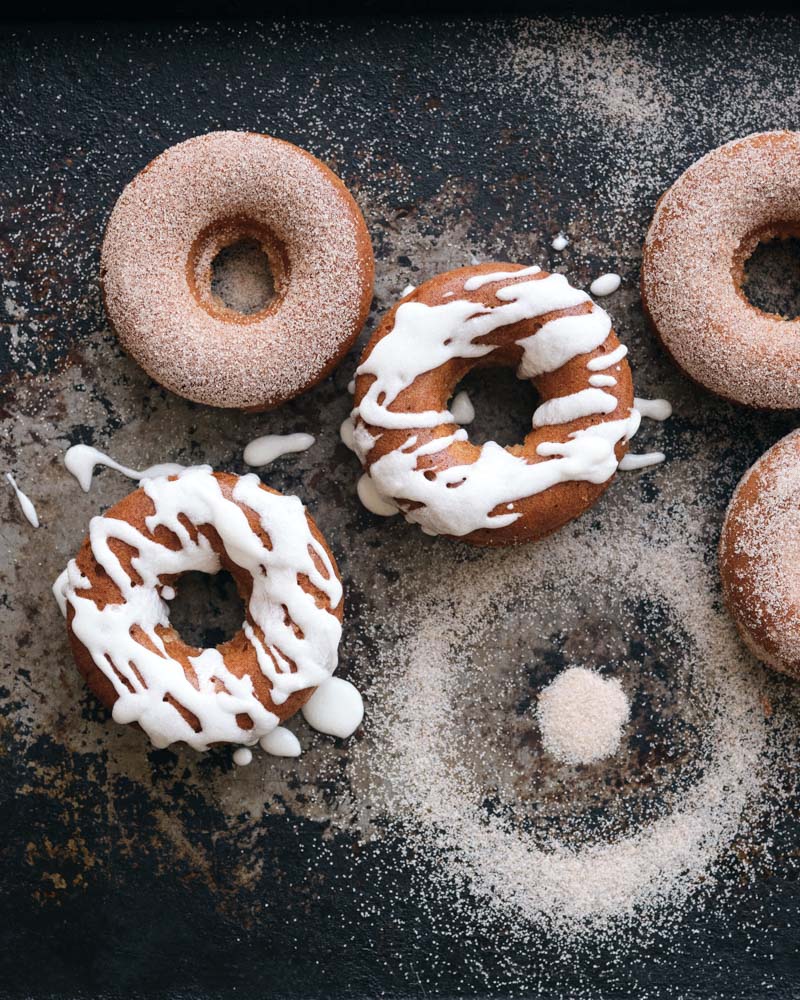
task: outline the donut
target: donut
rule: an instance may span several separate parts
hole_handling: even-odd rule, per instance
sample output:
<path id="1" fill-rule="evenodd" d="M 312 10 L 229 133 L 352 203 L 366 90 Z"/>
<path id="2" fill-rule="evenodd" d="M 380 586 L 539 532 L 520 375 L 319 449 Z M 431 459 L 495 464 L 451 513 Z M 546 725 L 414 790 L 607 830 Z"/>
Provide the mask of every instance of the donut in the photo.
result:
<path id="1" fill-rule="evenodd" d="M 688 376 L 720 396 L 755 407 L 780 409 L 800 407 L 800 321 L 762 312 L 748 301 L 742 289 L 745 265 L 760 242 L 800 235 L 800 132 L 781 131 L 755 134 L 729 143 L 711 152 L 690 167 L 659 200 L 644 243 L 641 288 L 646 315 L 669 353 Z"/>
<path id="2" fill-rule="evenodd" d="M 317 158 L 288 142 L 256 133 L 226 131 L 197 136 L 166 150 L 141 171 L 121 194 L 109 218 L 101 251 L 101 285 L 107 313 L 123 347 L 154 380 L 179 395 L 211 406 L 257 410 L 270 409 L 314 386 L 336 366 L 361 330 L 371 303 L 374 269 L 371 243 L 361 212 L 342 182 Z M 220 251 L 244 239 L 257 241 L 268 259 L 276 293 L 262 310 L 248 315 L 229 308 L 211 292 L 212 263 Z"/>
<path id="3" fill-rule="evenodd" d="M 772 446 L 745 474 L 736 488 L 727 510 L 721 535 L 719 555 L 720 572 L 725 602 L 745 643 L 758 659 L 777 670 L 800 678 L 800 430 L 795 430 Z"/>
<path id="4" fill-rule="evenodd" d="M 456 538 L 477 545 L 503 545 L 540 539 L 590 508 L 609 484 L 639 423 L 625 348 L 618 342 L 609 317 L 586 293 L 571 286 L 564 276 L 517 264 L 489 263 L 451 271 L 429 280 L 400 300 L 385 316 L 364 351 L 356 375 L 353 444 L 377 494 L 428 533 Z M 505 448 L 491 441 L 478 448 L 446 407 L 456 385 L 472 368 L 511 365 L 520 378 L 530 379 L 541 397 L 524 443 Z"/>
<path id="5" fill-rule="evenodd" d="M 141 487 L 93 520 L 79 552 L 53 586 L 65 617 L 75 662 L 91 689 L 119 723 L 137 723 L 159 749 L 181 741 L 200 751 L 220 742 L 253 745 L 301 707 L 336 668 L 343 605 L 342 588 L 336 562 L 321 534 L 297 497 L 282 495 L 264 486 L 256 476 L 216 473 L 205 465 L 174 475 L 143 480 Z M 223 567 L 231 573 L 246 609 L 246 621 L 233 638 L 215 648 L 199 649 L 185 643 L 169 623 L 168 601 L 174 598 L 182 574 L 193 570 L 214 574 Z"/>

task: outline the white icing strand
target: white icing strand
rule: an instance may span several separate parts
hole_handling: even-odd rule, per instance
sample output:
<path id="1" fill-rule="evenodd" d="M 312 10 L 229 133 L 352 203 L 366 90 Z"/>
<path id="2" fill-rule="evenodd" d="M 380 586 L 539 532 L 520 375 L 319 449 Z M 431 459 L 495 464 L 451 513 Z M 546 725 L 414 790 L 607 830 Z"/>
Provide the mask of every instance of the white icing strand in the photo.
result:
<path id="1" fill-rule="evenodd" d="M 614 350 L 591 360 L 587 363 L 587 367 L 590 371 L 595 372 L 603 371 L 621 362 L 628 355 L 628 350 L 626 346 L 621 344 Z"/>
<path id="2" fill-rule="evenodd" d="M 68 471 L 76 478 L 84 492 L 90 492 L 95 466 L 101 465 L 119 472 L 125 476 L 138 481 L 162 476 L 177 475 L 185 471 L 186 467 L 176 463 L 165 463 L 155 465 L 143 470 L 136 470 L 122 465 L 106 454 L 95 448 L 81 443 L 69 448 L 64 457 L 64 463 Z"/>
<path id="3" fill-rule="evenodd" d="M 652 400 L 642 399 L 638 397 L 634 399 L 634 406 L 640 413 L 644 417 L 658 421 L 664 421 L 670 417 L 673 411 L 670 403 L 664 399 L 656 399 Z"/>
<path id="4" fill-rule="evenodd" d="M 463 425 L 471 423 L 475 417 L 475 412 L 474 407 L 467 392 L 462 390 L 453 398 L 450 409 L 456 423 Z"/>
<path id="5" fill-rule="evenodd" d="M 520 270 L 495 272 L 482 275 L 477 275 L 470 278 L 465 282 L 464 287 L 465 291 L 473 291 L 479 289 L 487 284 L 521 277 L 540 273 L 541 268 L 535 265 Z M 473 263 L 480 263 L 476 261 Z"/>
<path id="6" fill-rule="evenodd" d="M 354 424 L 352 416 L 349 416 L 341 423 L 339 432 L 341 440 L 350 451 L 356 451 L 354 435 Z"/>
<path id="7" fill-rule="evenodd" d="M 315 443 L 315 437 L 306 433 L 294 433 L 287 435 L 267 435 L 259 437 L 250 442 L 244 450 L 243 457 L 245 464 L 254 467 L 264 467 L 283 455 L 305 451 Z"/>
<path id="8" fill-rule="evenodd" d="M 570 241 L 568 237 L 561 231 L 552 241 L 551 245 L 553 249 L 559 252 L 564 250 L 569 245 Z"/>
<path id="9" fill-rule="evenodd" d="M 362 697 L 353 684 L 341 678 L 332 677 L 317 689 L 301 710 L 306 722 L 317 731 L 341 738 L 349 737 L 358 727 L 363 719 L 364 709 Z"/>
<path id="10" fill-rule="evenodd" d="M 188 468 L 176 478 L 145 479 L 143 486 L 155 509 L 145 523 L 150 534 L 163 525 L 181 542 L 178 551 L 167 548 L 122 519 L 93 517 L 88 531 L 93 557 L 120 591 L 123 603 L 100 606 L 81 593 L 89 585 L 73 559 L 53 588 L 62 611 L 70 604 L 74 612 L 70 628 L 117 692 L 112 716 L 118 723 L 138 722 L 158 748 L 181 740 L 200 751 L 217 742 L 253 744 L 276 727 L 279 719 L 258 701 L 250 677 L 238 677 L 228 670 L 218 650 L 210 647 L 191 659 L 196 685 L 187 677 L 181 662 L 172 658 L 155 628 L 169 625 L 167 606 L 159 594 L 161 576 L 193 571 L 216 573 L 221 561 L 202 532 L 194 540 L 183 521 L 214 527 L 229 558 L 254 578 L 243 631 L 255 649 L 259 666 L 272 685 L 272 701 L 281 705 L 293 692 L 322 684 L 335 671 L 341 628 L 339 620 L 300 586 L 299 577 L 305 577 L 337 608 L 342 598 L 342 588 L 325 549 L 311 534 L 302 503 L 295 497 L 277 495 L 264 490 L 254 473 L 240 478 L 233 491 L 233 501 L 226 498 L 209 467 Z M 115 553 L 111 541 L 122 541 L 137 551 L 131 566 L 142 582 L 133 582 Z M 255 513 L 270 541 L 269 549 L 251 528 L 242 505 Z M 172 700 L 197 718 L 194 727 L 173 707 Z M 253 728 L 241 729 L 236 716 L 249 715 Z"/>
<path id="11" fill-rule="evenodd" d="M 355 392 L 355 379 L 353 378 L 348 382 L 347 389 L 348 394 L 352 396 Z"/>
<path id="12" fill-rule="evenodd" d="M 396 504 L 380 494 L 376 488 L 373 480 L 369 473 L 364 473 L 359 479 L 357 485 L 357 494 L 363 506 L 373 514 L 386 517 L 395 515 L 399 512 Z"/>
<path id="13" fill-rule="evenodd" d="M 621 279 L 619 275 L 615 273 L 608 273 L 602 275 L 594 280 L 590 286 L 590 292 L 594 295 L 600 297 L 605 297 L 617 291 L 621 283 Z"/>
<path id="14" fill-rule="evenodd" d="M 298 739 L 290 730 L 282 726 L 278 726 L 271 732 L 262 737 L 259 744 L 264 751 L 273 756 L 282 757 L 297 757 L 301 755 L 302 749 Z"/>
<path id="15" fill-rule="evenodd" d="M 623 457 L 619 464 L 619 471 L 634 471 L 660 464 L 664 461 L 666 456 L 663 452 L 658 451 L 656 452 L 636 454 L 628 453 Z"/>
<path id="16" fill-rule="evenodd" d="M 412 284 L 407 284 L 402 291 L 400 297 L 403 298 L 415 291 L 416 286 Z"/>
<path id="17" fill-rule="evenodd" d="M 27 495 L 20 489 L 11 473 L 6 473 L 6 478 L 13 490 L 23 515 L 34 528 L 38 528 L 40 523 L 37 512 L 33 503 Z"/>
<path id="18" fill-rule="evenodd" d="M 565 396 L 552 398 L 541 404 L 533 413 L 532 424 L 533 428 L 563 424 L 586 416 L 612 413 L 617 407 L 617 401 L 615 397 L 598 388 L 588 388 Z"/>
<path id="19" fill-rule="evenodd" d="M 235 750 L 232 756 L 234 763 L 238 766 L 247 766 L 252 762 L 253 756 L 252 751 L 247 747 L 240 747 Z"/>
<path id="20" fill-rule="evenodd" d="M 613 376 L 601 374 L 594 374 L 589 377 L 589 384 L 594 387 L 612 387 L 617 384 L 617 379 Z"/>
<path id="21" fill-rule="evenodd" d="M 357 409 L 361 419 L 370 425 L 391 429 L 434 427 L 440 424 L 455 422 L 450 411 L 432 411 L 397 413 L 388 409 L 392 402 L 422 374 L 434 370 L 453 358 L 479 358 L 491 353 L 493 346 L 474 342 L 501 327 L 591 301 L 585 293 L 570 286 L 563 274 L 550 274 L 547 278 L 513 283 L 498 290 L 495 296 L 505 304 L 495 307 L 484 307 L 479 304 L 459 299 L 433 306 L 411 301 L 398 306 L 392 331 L 375 344 L 368 358 L 357 368 L 357 374 L 372 374 L 375 378 Z M 516 278 L 523 274 L 535 274 L 541 269 L 534 267 L 515 272 L 499 272 L 495 275 L 481 275 L 473 279 L 501 280 L 503 275 Z"/>
<path id="22" fill-rule="evenodd" d="M 609 315 L 597 306 L 590 313 L 561 317 L 546 323 L 533 335 L 519 341 L 523 354 L 518 370 L 519 378 L 534 378 L 539 375 L 555 371 L 574 358 L 591 352 L 604 343 L 610 333 L 612 325 Z"/>

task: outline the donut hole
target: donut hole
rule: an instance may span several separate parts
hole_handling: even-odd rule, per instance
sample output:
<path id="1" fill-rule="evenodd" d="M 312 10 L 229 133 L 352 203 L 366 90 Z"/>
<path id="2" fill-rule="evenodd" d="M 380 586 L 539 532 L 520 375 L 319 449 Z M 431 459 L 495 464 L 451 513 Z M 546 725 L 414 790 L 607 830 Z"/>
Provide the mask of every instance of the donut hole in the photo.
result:
<path id="1" fill-rule="evenodd" d="M 508 367 L 482 367 L 467 374 L 454 389 L 448 405 L 452 405 L 452 398 L 465 390 L 475 411 L 475 418 L 468 426 L 469 440 L 479 446 L 491 440 L 502 446 L 521 444 L 530 432 L 532 416 L 538 402 L 538 394 L 532 383 L 526 379 L 519 379 L 513 369 Z"/>
<path id="2" fill-rule="evenodd" d="M 779 234 L 760 240 L 744 265 L 742 292 L 751 304 L 762 312 L 788 319 L 800 319 L 800 234 Z"/>
<path id="3" fill-rule="evenodd" d="M 211 292 L 226 308 L 247 316 L 261 312 L 274 299 L 275 287 L 269 259 L 258 241 L 252 238 L 245 238 L 223 248 L 211 261 Z"/>
<path id="4" fill-rule="evenodd" d="M 184 642 L 196 648 L 212 648 L 229 641 L 240 630 L 245 619 L 245 609 L 233 577 L 224 569 L 213 575 L 194 571 L 183 574 L 174 586 L 176 596 L 169 604 L 170 625 L 177 631 Z"/>

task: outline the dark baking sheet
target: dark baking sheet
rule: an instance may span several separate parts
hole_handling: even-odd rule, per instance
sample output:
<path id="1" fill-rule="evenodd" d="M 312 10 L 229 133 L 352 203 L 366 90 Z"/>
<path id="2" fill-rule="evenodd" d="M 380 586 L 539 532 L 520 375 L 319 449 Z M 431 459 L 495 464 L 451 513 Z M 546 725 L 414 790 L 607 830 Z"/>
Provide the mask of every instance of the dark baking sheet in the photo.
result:
<path id="1" fill-rule="evenodd" d="M 684 404 L 662 440 L 684 458 L 699 430 L 728 436 L 712 511 L 717 524 L 737 477 L 769 444 L 796 424 L 796 415 L 754 415 L 688 387 L 644 330 L 636 289 L 641 241 L 659 191 L 698 155 L 737 135 L 773 127 L 800 128 L 800 23 L 796 19 L 698 22 L 663 18 L 620 21 L 379 22 L 14 27 L 4 32 L 0 62 L 0 247 L 5 311 L 0 352 L 3 461 L 38 504 L 44 528 L 28 531 L 10 495 L 3 494 L 2 643 L 0 686 L 0 996 L 427 996 L 480 995 L 736 997 L 794 997 L 800 987 L 797 949 L 798 887 L 790 860 L 800 843 L 793 806 L 776 835 L 785 863 L 758 873 L 736 898 L 696 919 L 690 914 L 667 939 L 624 955 L 600 945 L 566 965 L 553 962 L 553 944 L 542 939 L 514 958 L 522 973 L 509 980 L 503 933 L 469 935 L 469 921 L 444 898 L 422 907 L 408 887 L 402 842 L 384 838 L 379 848 L 329 826 L 323 804 L 342 792 L 349 747 L 304 734 L 304 741 L 341 764 L 315 781 L 312 771 L 262 758 L 244 772 L 232 768 L 228 752 L 153 751 L 138 734 L 121 733 L 83 689 L 73 669 L 49 584 L 76 547 L 92 514 L 125 494 L 129 485 L 105 472 L 91 495 L 83 496 L 61 466 L 62 450 L 77 440 L 97 444 L 131 465 L 176 458 L 241 471 L 241 446 L 263 431 L 324 430 L 321 449 L 267 471 L 271 485 L 301 494 L 328 535 L 343 567 L 350 601 L 341 661 L 349 676 L 368 687 L 372 668 L 361 616 L 397 618 L 398 608 L 380 592 L 413 546 L 446 564 L 454 549 L 405 525 L 379 521 L 358 507 L 353 458 L 335 441 L 356 354 L 324 385 L 267 418 L 216 413 L 168 396 L 123 355 L 105 325 L 97 287 L 98 249 L 105 219 L 123 185 L 156 153 L 187 136 L 218 128 L 254 129 L 281 136 L 313 151 L 340 173 L 364 207 L 378 259 L 374 317 L 408 284 L 473 257 L 554 263 L 582 284 L 606 269 L 622 273 L 625 289 L 609 305 L 632 352 L 638 385 Z M 483 408 L 485 431 L 521 432 L 531 400 L 515 402 L 510 423 L 502 401 L 509 382 L 488 393 Z M 558 229 L 569 231 L 574 246 L 560 258 L 548 246 Z M 227 621 L 212 617 L 198 633 L 215 642 Z M 199 590 L 192 617 L 204 622 L 208 595 Z"/>

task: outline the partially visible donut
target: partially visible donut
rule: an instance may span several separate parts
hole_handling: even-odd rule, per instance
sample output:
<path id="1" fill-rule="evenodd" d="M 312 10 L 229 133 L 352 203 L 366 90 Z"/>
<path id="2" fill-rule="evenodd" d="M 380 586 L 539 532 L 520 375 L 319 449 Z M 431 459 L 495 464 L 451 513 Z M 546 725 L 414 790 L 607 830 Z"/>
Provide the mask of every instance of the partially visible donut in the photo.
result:
<path id="1" fill-rule="evenodd" d="M 676 362 L 691 378 L 721 396 L 756 407 L 781 409 L 800 407 L 800 320 L 764 313 L 749 302 L 742 289 L 745 264 L 760 242 L 800 235 L 800 133 L 783 131 L 756 134 L 733 141 L 711 152 L 687 169 L 659 201 L 644 244 L 641 287 L 645 309 L 658 335 Z"/>
<path id="2" fill-rule="evenodd" d="M 108 222 L 101 255 L 101 283 L 109 319 L 126 351 L 158 382 L 179 395 L 207 405 L 246 409 L 271 409 L 318 383 L 340 361 L 362 328 L 371 303 L 374 263 L 370 240 L 361 212 L 342 182 L 319 159 L 286 141 L 254 133 L 227 131 L 198 136 L 170 148 L 147 165 L 122 192 Z M 275 288 L 274 298 L 259 312 L 246 315 L 229 308 L 211 292 L 211 264 L 219 251 L 244 239 L 256 240 L 268 258 Z"/>
<path id="3" fill-rule="evenodd" d="M 69 637 L 77 665 L 94 693 L 120 723 L 138 723 L 158 748 L 182 741 L 201 751 L 218 742 L 253 745 L 299 709 L 335 670 L 343 609 L 341 581 L 333 554 L 298 498 L 270 491 L 255 475 L 238 476 L 213 472 L 207 467 L 195 467 L 175 476 L 144 480 L 141 487 L 91 522 L 88 537 L 53 589 L 67 618 Z M 246 609 L 246 621 L 235 637 L 215 648 L 201 649 L 188 645 L 169 624 L 168 603 L 184 572 L 217 572 L 221 567 L 231 572 Z"/>
<path id="4" fill-rule="evenodd" d="M 418 523 L 428 533 L 454 537 L 478 545 L 502 545 L 539 539 L 576 517 L 594 503 L 609 484 L 639 423 L 625 349 L 617 340 L 609 316 L 563 276 L 516 264 L 489 263 L 448 272 L 429 280 L 404 298 L 386 315 L 367 346 L 356 373 L 354 446 L 378 493 L 400 508 L 407 520 Z M 505 449 L 492 442 L 476 447 L 446 407 L 455 387 L 471 368 L 509 365 L 535 385 L 541 401 L 533 416 L 533 428 L 522 443 Z"/>
<path id="5" fill-rule="evenodd" d="M 762 456 L 742 478 L 730 502 L 721 534 L 720 551 L 720 572 L 726 604 L 745 642 L 756 657 L 775 669 L 800 678 L 800 430 L 796 430 L 779 441 Z"/>

